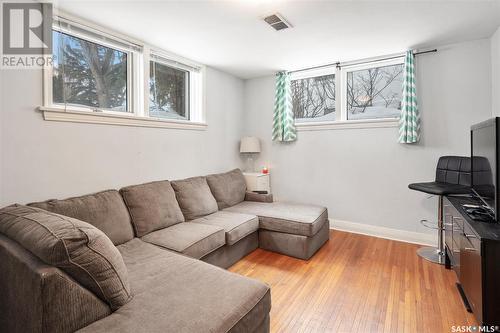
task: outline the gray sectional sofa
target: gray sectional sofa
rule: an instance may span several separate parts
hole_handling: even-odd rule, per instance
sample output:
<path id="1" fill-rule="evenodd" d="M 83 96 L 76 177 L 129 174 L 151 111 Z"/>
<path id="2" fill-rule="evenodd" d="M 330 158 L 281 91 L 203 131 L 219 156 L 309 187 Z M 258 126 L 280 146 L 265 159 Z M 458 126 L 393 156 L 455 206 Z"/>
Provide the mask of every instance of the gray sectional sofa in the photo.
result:
<path id="1" fill-rule="evenodd" d="M 246 192 L 245 180 L 240 170 L 236 169 L 226 173 L 175 181 L 159 181 L 62 200 L 51 200 L 23 205 L 11 205 L 0 210 L 0 332 L 7 332 L 171 332 L 269 332 L 270 288 L 262 283 L 224 270 L 258 247 L 303 259 L 309 259 L 329 238 L 327 209 L 323 207 L 274 202 L 271 196 Z"/>

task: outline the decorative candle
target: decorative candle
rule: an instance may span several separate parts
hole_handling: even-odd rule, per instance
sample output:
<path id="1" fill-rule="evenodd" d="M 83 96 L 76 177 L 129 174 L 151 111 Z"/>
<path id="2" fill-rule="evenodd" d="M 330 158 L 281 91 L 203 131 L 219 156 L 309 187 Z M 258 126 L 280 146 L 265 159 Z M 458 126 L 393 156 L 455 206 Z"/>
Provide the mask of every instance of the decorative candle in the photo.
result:
<path id="1" fill-rule="evenodd" d="M 262 172 L 264 174 L 268 174 L 269 173 L 269 169 L 267 167 L 263 167 Z"/>

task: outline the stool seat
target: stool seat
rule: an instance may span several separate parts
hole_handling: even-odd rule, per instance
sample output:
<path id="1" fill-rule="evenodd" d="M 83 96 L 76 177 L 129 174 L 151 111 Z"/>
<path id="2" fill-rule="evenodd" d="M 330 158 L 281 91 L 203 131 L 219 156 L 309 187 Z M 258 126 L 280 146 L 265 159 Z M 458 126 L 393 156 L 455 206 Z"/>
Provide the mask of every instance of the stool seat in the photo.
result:
<path id="1" fill-rule="evenodd" d="M 454 156 L 441 156 L 438 161 L 436 171 L 435 181 L 431 182 L 412 183 L 408 185 L 409 189 L 415 190 L 429 194 L 438 196 L 438 218 L 437 222 L 438 242 L 438 247 L 424 247 L 417 250 L 417 254 L 423 258 L 432 262 L 440 264 L 444 264 L 446 260 L 446 252 L 443 238 L 444 228 L 443 199 L 445 195 L 451 195 L 468 194 L 472 191 L 470 187 L 472 178 L 471 165 L 471 161 L 470 157 Z"/>
<path id="2" fill-rule="evenodd" d="M 471 191 L 471 187 L 464 185 L 439 182 L 433 181 L 435 182 L 431 182 L 413 183 L 408 185 L 409 189 L 410 189 L 430 194 L 436 195 L 440 195 L 465 194 L 469 194 Z"/>

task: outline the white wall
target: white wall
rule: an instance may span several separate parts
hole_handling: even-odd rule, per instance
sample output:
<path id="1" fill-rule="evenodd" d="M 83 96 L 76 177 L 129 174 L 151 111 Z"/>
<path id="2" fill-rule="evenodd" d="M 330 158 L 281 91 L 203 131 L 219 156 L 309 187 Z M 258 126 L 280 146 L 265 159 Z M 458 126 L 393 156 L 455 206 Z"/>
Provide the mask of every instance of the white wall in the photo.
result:
<path id="1" fill-rule="evenodd" d="M 272 143 L 270 139 L 274 98 L 274 77 L 267 77 L 245 81 L 245 134 L 258 136 L 263 141 L 263 148 L 258 165 L 270 165 L 273 191 L 279 199 L 322 204 L 328 207 L 330 216 L 335 219 L 408 231 L 432 233 L 417 222 L 422 218 L 435 220 L 437 213 L 437 198 L 427 200 L 424 194 L 411 191 L 406 187 L 410 182 L 433 181 L 438 156 L 448 154 L 469 155 L 469 126 L 491 117 L 491 94 L 490 41 L 486 39 L 440 47 L 438 53 L 419 56 L 417 62 L 417 73 L 419 100 L 422 119 L 422 141 L 415 145 L 405 145 L 397 143 L 397 128 L 353 129 L 314 131 L 302 131 L 298 133 L 298 141 L 290 144 Z"/>
<path id="2" fill-rule="evenodd" d="M 491 78 L 492 100 L 492 116 L 500 116 L 500 26 L 496 31 L 491 38 Z"/>
<path id="3" fill-rule="evenodd" d="M 0 206 L 16 202 L 24 203 L 30 201 L 65 197 L 154 180 L 180 178 L 227 170 L 241 165 L 237 149 L 242 127 L 243 95 L 243 81 L 227 74 L 208 68 L 206 82 L 206 98 L 208 130 L 202 131 L 146 128 L 44 121 L 41 114 L 34 109 L 42 104 L 42 71 L 24 70 L 0 71 L 2 88 L 0 107 L 0 161 L 1 165 L 0 186 Z"/>

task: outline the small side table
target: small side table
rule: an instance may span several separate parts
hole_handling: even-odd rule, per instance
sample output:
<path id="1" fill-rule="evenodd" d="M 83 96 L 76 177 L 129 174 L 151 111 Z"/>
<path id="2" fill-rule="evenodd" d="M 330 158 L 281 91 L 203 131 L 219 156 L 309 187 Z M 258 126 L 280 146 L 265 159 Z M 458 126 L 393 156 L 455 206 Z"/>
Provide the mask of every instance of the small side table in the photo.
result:
<path id="1" fill-rule="evenodd" d="M 264 174 L 259 172 L 253 173 L 248 172 L 244 172 L 243 174 L 245 178 L 248 192 L 249 191 L 267 191 L 267 193 L 271 193 L 270 188 L 270 175 L 268 174 Z"/>

